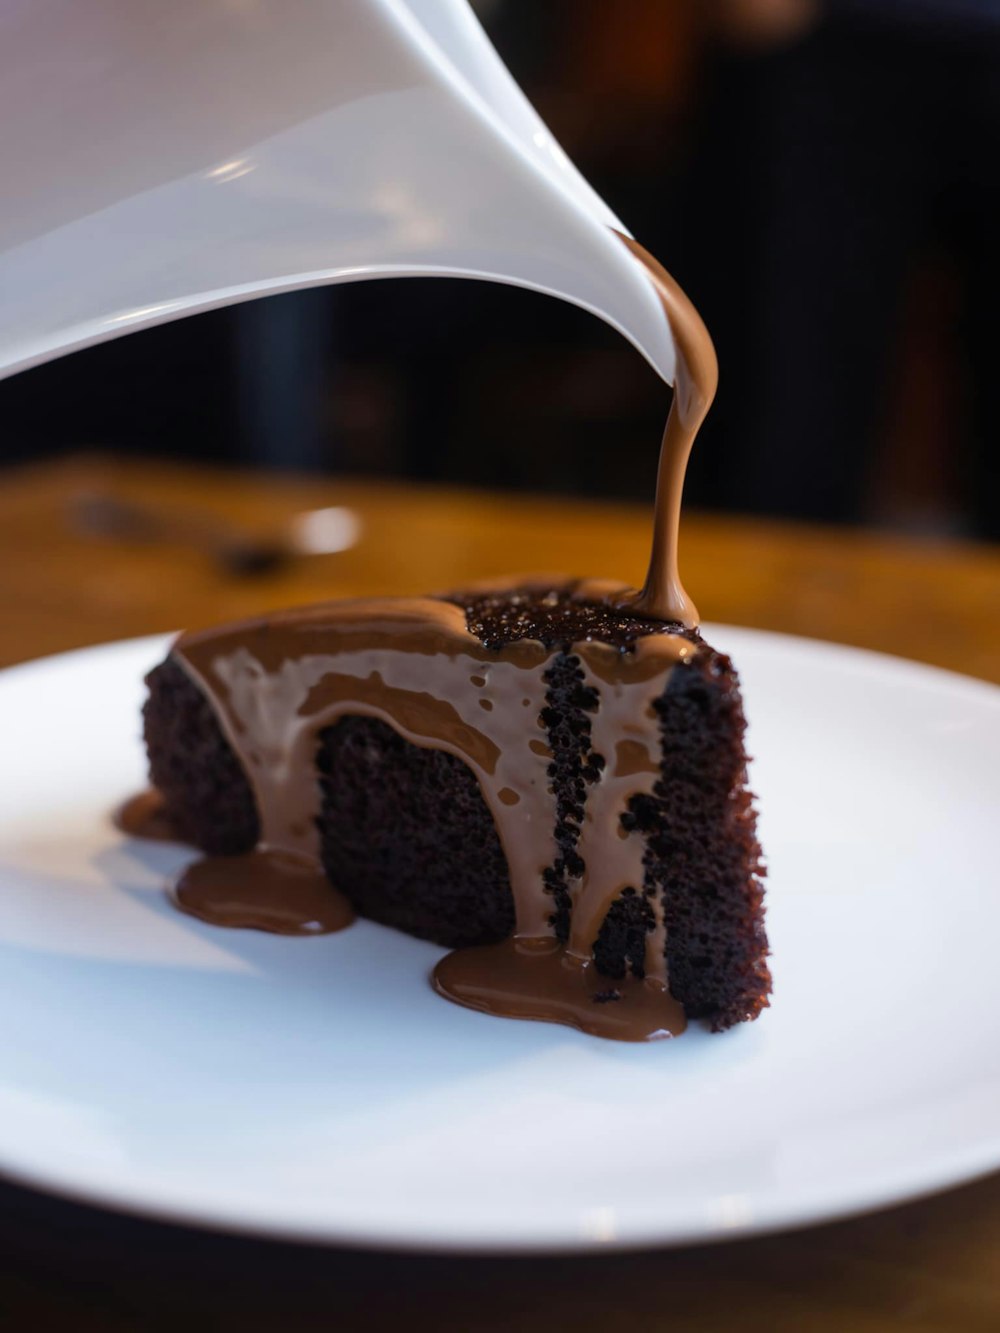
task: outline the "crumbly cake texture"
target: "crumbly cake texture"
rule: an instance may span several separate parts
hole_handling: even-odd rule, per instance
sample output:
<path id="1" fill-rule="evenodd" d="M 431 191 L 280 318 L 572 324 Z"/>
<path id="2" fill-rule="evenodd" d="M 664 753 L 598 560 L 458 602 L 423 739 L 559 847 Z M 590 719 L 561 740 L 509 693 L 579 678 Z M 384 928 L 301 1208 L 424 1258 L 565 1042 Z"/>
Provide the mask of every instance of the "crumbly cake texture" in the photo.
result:
<path id="1" fill-rule="evenodd" d="M 569 586 L 546 592 L 536 589 L 451 595 L 447 598 L 464 609 L 470 633 L 496 651 L 518 639 L 538 639 L 554 651 L 545 673 L 546 705 L 542 715 L 553 757 L 549 771 L 556 799 L 555 858 L 545 873 L 556 934 L 567 939 L 574 881 L 582 870 L 577 845 L 589 786 L 598 780 L 605 759 L 591 750 L 591 718 L 598 703 L 571 645 L 597 639 L 627 654 L 641 635 L 681 633 L 697 650 L 670 671 L 655 705 L 661 743 L 661 772 L 652 795 L 634 797 L 622 820 L 645 834 L 644 883 L 625 891 L 612 905 L 594 947 L 595 967 L 608 978 L 608 999 L 627 970 L 642 975 L 646 934 L 654 922 L 650 902 L 659 894 L 664 905 L 670 990 L 691 1018 L 705 1018 L 716 1031 L 758 1016 L 769 995 L 761 858 L 746 770 L 745 723 L 737 676 L 730 661 L 692 632 L 673 624 L 640 618 L 600 601 L 578 600 Z M 449 947 L 491 943 L 507 937 L 514 928 L 514 909 L 504 852 L 476 778 L 460 759 L 443 751 L 413 746 L 382 721 L 348 716 L 320 733 L 317 758 L 322 858 L 328 877 L 364 916 Z M 205 697 L 181 665 L 170 657 L 149 675 L 144 720 L 152 783 L 162 792 L 178 832 L 197 846 L 215 855 L 249 851 L 257 840 L 259 826 L 253 793 Z"/>

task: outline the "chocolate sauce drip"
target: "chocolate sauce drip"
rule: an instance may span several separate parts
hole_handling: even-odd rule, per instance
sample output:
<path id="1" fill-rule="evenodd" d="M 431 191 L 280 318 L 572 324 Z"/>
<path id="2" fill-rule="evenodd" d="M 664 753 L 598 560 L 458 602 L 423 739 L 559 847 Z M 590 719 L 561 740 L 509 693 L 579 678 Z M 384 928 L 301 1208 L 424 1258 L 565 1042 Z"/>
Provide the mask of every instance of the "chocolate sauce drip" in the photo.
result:
<path id="1" fill-rule="evenodd" d="M 316 935 L 336 932 L 351 924 L 355 915 L 344 897 L 335 890 L 314 860 L 275 850 L 258 849 L 246 855 L 206 857 L 195 862 L 181 873 L 172 890 L 173 901 L 185 912 L 215 925 L 249 928 L 286 935 Z"/>
<path id="2" fill-rule="evenodd" d="M 665 982 L 631 977 L 615 981 L 597 973 L 592 961 L 576 959 L 553 938 L 523 938 L 515 936 L 499 944 L 457 951 L 446 956 L 434 970 L 433 983 L 438 993 L 469 1008 L 495 1015 L 561 1023 L 596 1036 L 638 1042 L 680 1035 L 687 1025 L 683 1007 L 671 997 Z"/>
<path id="3" fill-rule="evenodd" d="M 139 793 L 125 802 L 112 813 L 112 821 L 115 827 L 129 836 L 154 841 L 184 842 L 175 829 L 163 798 L 158 791 L 150 789 Z"/>

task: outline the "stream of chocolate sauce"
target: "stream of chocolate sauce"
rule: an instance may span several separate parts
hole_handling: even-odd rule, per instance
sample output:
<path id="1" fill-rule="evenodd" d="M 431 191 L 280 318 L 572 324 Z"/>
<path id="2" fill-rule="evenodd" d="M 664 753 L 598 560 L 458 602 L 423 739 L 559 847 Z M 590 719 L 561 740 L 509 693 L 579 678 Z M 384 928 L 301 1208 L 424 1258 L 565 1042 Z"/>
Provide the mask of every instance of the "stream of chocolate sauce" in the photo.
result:
<path id="1" fill-rule="evenodd" d="M 678 551 L 682 495 L 687 466 L 694 440 L 714 400 L 718 383 L 718 364 L 712 340 L 696 308 L 670 274 L 636 241 L 619 233 L 621 240 L 644 267 L 659 296 L 671 328 L 676 354 L 674 393 L 662 441 L 656 488 L 652 552 L 645 582 L 639 596 L 629 599 L 630 610 L 653 618 L 678 621 L 690 628 L 699 625 L 698 612 L 680 580 Z"/>
<path id="2" fill-rule="evenodd" d="M 512 938 L 498 945 L 452 951 L 434 969 L 433 984 L 440 993 L 468 1007 L 498 1014 L 566 1023 L 596 1035 L 638 1041 L 678 1034 L 686 1025 L 682 1007 L 670 996 L 662 902 L 649 897 L 655 927 L 648 933 L 644 976 L 611 981 L 593 968 L 593 946 L 610 906 L 626 888 L 643 893 L 645 838 L 621 823 L 631 797 L 651 791 L 659 773 L 658 727 L 652 707 L 672 669 L 696 648 L 679 634 L 655 633 L 639 638 L 630 652 L 593 640 L 572 645 L 588 686 L 600 702 L 592 718 L 591 748 L 606 760 L 600 778 L 589 787 L 577 850 L 586 870 L 573 887 L 569 937 L 564 947 L 555 938 L 544 870 L 556 861 L 556 799 L 548 776 L 551 754 L 541 716 L 546 700 L 545 671 L 558 651 L 526 639 L 488 650 L 468 629 L 462 608 L 438 599 L 380 599 L 327 604 L 179 637 L 171 653 L 206 694 L 253 788 L 261 828 L 257 850 L 242 857 L 203 857 L 181 875 L 173 890 L 178 907 L 207 921 L 299 934 L 339 929 L 352 919 L 349 905 L 323 877 L 317 826 L 320 796 L 315 763 L 319 732 L 346 716 L 377 717 L 415 745 L 444 750 L 461 758 L 477 778 L 506 855 L 517 924 Z M 713 346 L 693 306 L 665 271 L 635 241 L 621 237 L 656 285 L 672 328 L 677 351 L 676 387 L 661 451 L 651 565 L 641 593 L 606 582 L 572 585 L 572 597 L 606 601 L 652 618 L 696 626 L 697 614 L 678 577 L 677 554 L 681 488 L 691 444 L 714 394 L 717 372 Z"/>

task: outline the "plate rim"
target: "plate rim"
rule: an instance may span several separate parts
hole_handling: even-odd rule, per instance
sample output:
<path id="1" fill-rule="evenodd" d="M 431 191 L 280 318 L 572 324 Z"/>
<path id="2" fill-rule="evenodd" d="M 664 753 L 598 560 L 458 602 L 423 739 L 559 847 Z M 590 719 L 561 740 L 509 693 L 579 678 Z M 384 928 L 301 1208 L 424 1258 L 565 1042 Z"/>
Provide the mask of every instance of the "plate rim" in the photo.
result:
<path id="1" fill-rule="evenodd" d="M 985 1152 L 943 1154 L 937 1171 L 926 1174 L 920 1186 L 907 1185 L 890 1173 L 861 1198 L 856 1191 L 844 1191 L 845 1198 L 831 1204 L 829 1190 L 799 1208 L 775 1209 L 748 1222 L 712 1226 L 707 1223 L 666 1231 L 662 1224 L 632 1225 L 605 1237 L 579 1231 L 575 1236 L 516 1238 L 472 1231 L 425 1236 L 380 1225 L 265 1220 L 256 1216 L 241 1216 L 236 1208 L 208 1207 L 197 1210 L 161 1199 L 155 1200 L 112 1187 L 69 1181 L 64 1173 L 49 1175 L 43 1170 L 18 1171 L 0 1157 L 0 1179 L 76 1205 L 112 1211 L 144 1221 L 224 1235 L 324 1248 L 390 1252 L 417 1256 L 506 1257 L 550 1256 L 693 1248 L 797 1232 L 869 1216 L 961 1189 L 1000 1172 L 1000 1131 Z"/>

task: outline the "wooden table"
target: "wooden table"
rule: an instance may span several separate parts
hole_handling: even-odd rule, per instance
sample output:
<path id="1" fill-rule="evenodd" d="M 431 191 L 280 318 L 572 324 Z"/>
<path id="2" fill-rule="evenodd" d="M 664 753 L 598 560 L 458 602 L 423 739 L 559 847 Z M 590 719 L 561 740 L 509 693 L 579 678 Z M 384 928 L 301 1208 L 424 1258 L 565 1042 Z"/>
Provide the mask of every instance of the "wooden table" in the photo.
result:
<path id="1" fill-rule="evenodd" d="M 1000 1330 L 1000 1176 L 871 1217 L 787 1235 L 677 1251 L 539 1259 L 451 1259 L 334 1251 L 218 1236 L 108 1214 L 8 1186 L 0 1187 L 0 1324 L 4 1329 L 203 1330 L 422 1329 L 460 1333 L 500 1330 L 644 1333 L 648 1330 L 760 1333 L 971 1332 Z M 639 509 L 338 481 L 290 480 L 159 465 L 77 459 L 5 474 L 0 492 L 0 661 L 9 663 L 62 649 L 354 592 L 417 592 L 513 570 L 547 569 L 641 578 L 648 542 L 648 512 Z M 898 653 L 1000 681 L 1000 551 L 968 545 L 918 544 L 892 537 L 692 515 L 684 525 L 684 575 L 706 618 L 787 631 Z M 84 491 L 203 513 L 264 535 L 304 507 L 349 505 L 363 520 L 361 541 L 348 552 L 300 561 L 260 578 L 233 578 L 202 552 L 157 544 L 82 537 L 71 526 L 74 502 Z"/>

